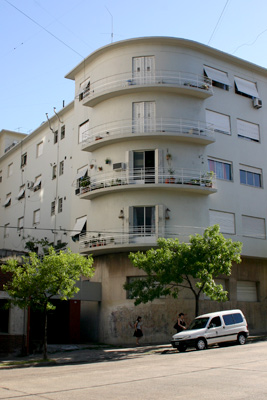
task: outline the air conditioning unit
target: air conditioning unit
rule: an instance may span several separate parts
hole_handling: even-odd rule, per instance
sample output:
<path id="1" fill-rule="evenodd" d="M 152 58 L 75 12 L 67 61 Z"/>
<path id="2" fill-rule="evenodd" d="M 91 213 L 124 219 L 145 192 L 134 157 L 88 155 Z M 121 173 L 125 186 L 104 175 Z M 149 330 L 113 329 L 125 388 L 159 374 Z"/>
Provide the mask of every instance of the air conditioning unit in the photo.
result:
<path id="1" fill-rule="evenodd" d="M 118 163 L 114 163 L 113 166 L 113 170 L 116 171 L 121 171 L 126 169 L 126 164 L 122 162 Z"/>
<path id="2" fill-rule="evenodd" d="M 253 101 L 253 107 L 257 109 L 261 108 L 262 106 L 262 100 L 258 98 L 254 98 Z"/>
<path id="3" fill-rule="evenodd" d="M 28 189 L 32 189 L 34 185 L 34 182 L 29 181 L 28 183 L 27 181 L 27 187 Z"/>

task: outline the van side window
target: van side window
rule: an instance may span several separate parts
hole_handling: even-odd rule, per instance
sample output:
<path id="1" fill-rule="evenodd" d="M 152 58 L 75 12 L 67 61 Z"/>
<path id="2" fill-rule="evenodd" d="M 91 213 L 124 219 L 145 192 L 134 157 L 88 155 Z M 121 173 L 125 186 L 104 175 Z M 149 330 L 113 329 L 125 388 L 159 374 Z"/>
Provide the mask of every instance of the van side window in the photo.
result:
<path id="1" fill-rule="evenodd" d="M 233 315 L 233 316 L 235 323 L 239 323 L 243 322 L 243 318 L 241 314 L 240 313 L 236 313 L 234 314 Z"/>
<path id="2" fill-rule="evenodd" d="M 211 321 L 209 325 L 210 328 L 217 327 L 221 326 L 221 320 L 219 316 L 215 317 L 211 320 Z"/>
<path id="3" fill-rule="evenodd" d="M 223 315 L 223 319 L 225 323 L 225 325 L 231 325 L 235 323 L 234 318 L 233 320 L 233 315 L 231 314 L 227 314 L 229 315 Z"/>

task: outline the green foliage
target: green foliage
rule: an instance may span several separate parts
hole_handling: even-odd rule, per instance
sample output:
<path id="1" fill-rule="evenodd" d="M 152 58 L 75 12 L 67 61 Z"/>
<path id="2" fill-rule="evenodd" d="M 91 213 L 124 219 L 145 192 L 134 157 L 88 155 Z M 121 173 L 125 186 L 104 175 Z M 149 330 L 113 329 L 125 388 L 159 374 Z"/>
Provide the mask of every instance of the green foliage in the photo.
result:
<path id="1" fill-rule="evenodd" d="M 50 247 L 44 257 L 40 259 L 35 252 L 29 253 L 29 257 L 24 256 L 22 265 L 18 265 L 18 261 L 14 259 L 8 260 L 6 264 L 1 267 L 3 272 L 8 272 L 12 274 L 10 281 L 4 286 L 4 290 L 11 296 L 12 303 L 22 308 L 30 306 L 34 309 L 38 309 L 42 311 L 54 308 L 50 301 L 51 297 L 57 295 L 61 300 L 65 300 L 71 297 L 80 290 L 75 285 L 81 275 L 88 277 L 92 276 L 94 272 L 92 267 L 93 261 L 92 257 L 86 258 L 79 254 L 73 253 L 69 250 L 57 253 L 53 247 Z"/>
<path id="2" fill-rule="evenodd" d="M 216 285 L 214 279 L 221 275 L 229 276 L 231 273 L 232 262 L 241 263 L 240 253 L 242 248 L 242 243 L 238 242 L 234 242 L 230 239 L 226 239 L 219 231 L 219 225 L 215 225 L 206 229 L 203 235 L 196 234 L 190 237 L 190 243 L 180 243 L 178 239 L 158 239 L 158 249 L 150 249 L 145 253 L 142 252 L 130 253 L 129 257 L 135 267 L 144 271 L 146 276 L 124 285 L 125 289 L 130 291 L 133 298 L 135 298 L 135 305 L 148 302 L 165 295 L 169 295 L 177 299 L 180 287 L 189 289 L 194 293 L 196 301 L 196 315 L 198 311 L 198 302 L 201 291 L 214 300 L 221 301 L 227 301 L 227 292 L 223 290 L 222 285 Z"/>
<path id="3" fill-rule="evenodd" d="M 51 247 L 53 247 L 56 251 L 65 249 L 67 245 L 67 242 L 61 242 L 57 244 L 48 241 L 47 238 L 43 238 L 39 240 L 29 236 L 28 238 L 30 239 L 25 244 L 25 249 L 29 251 L 30 252 L 34 252 L 38 253 L 38 247 L 39 245 L 42 249 L 43 254 L 48 254 L 48 249 Z"/>

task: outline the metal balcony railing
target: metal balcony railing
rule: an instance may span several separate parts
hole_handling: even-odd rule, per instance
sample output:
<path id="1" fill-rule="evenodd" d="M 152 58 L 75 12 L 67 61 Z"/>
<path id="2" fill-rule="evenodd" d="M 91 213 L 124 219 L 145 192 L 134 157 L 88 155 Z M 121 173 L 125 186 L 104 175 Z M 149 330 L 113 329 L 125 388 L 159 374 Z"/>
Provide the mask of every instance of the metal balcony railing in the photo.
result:
<path id="1" fill-rule="evenodd" d="M 142 118 L 137 121 L 131 120 L 121 120 L 103 124 L 89 129 L 83 133 L 83 146 L 93 143 L 92 142 L 117 135 L 123 136 L 146 135 L 152 133 L 165 135 L 166 133 L 198 136 L 209 139 L 214 139 L 214 126 L 211 124 L 203 122 L 182 119 L 162 118 Z"/>
<path id="2" fill-rule="evenodd" d="M 88 249 L 96 250 L 100 250 L 107 247 L 116 247 L 139 244 L 140 246 L 149 244 L 156 245 L 157 239 L 161 237 L 166 238 L 178 238 L 182 242 L 189 242 L 189 236 L 198 233 L 203 234 L 205 228 L 197 227 L 167 226 L 157 228 L 154 224 L 153 226 L 130 226 L 123 232 L 120 230 L 112 229 L 109 231 L 105 230 L 100 232 L 98 231 L 93 231 L 89 233 L 81 234 L 79 237 L 79 245 L 81 251 Z"/>
<path id="3" fill-rule="evenodd" d="M 146 75 L 138 77 L 134 77 L 132 71 L 113 75 L 91 82 L 81 94 L 83 99 L 88 99 L 96 97 L 108 92 L 126 89 L 135 86 L 160 86 L 183 87 L 193 88 L 198 89 L 212 93 L 212 80 L 205 76 L 186 72 L 169 71 L 164 70 L 160 71 L 155 71 L 155 73 L 150 75 Z"/>
<path id="4" fill-rule="evenodd" d="M 127 169 L 126 170 L 107 172 L 109 173 L 98 173 L 77 181 L 76 194 L 80 194 L 96 190 L 125 185 L 160 184 L 194 185 L 209 188 L 215 188 L 215 177 L 213 172 L 205 172 L 197 170 L 183 169 L 177 169 L 177 170 L 161 168 L 143 168 Z"/>

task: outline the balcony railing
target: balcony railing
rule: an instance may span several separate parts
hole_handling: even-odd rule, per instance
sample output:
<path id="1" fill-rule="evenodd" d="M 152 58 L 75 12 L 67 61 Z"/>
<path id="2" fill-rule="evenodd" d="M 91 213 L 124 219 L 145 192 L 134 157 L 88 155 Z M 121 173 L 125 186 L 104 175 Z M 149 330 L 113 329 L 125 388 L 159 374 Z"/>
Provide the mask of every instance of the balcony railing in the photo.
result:
<path id="1" fill-rule="evenodd" d="M 83 147 L 85 147 L 96 141 L 106 138 L 111 138 L 118 135 L 127 137 L 131 136 L 140 135 L 146 136 L 152 133 L 159 135 L 175 134 L 188 136 L 205 138 L 210 140 L 214 140 L 214 125 L 207 123 L 198 121 L 194 121 L 182 119 L 162 118 L 142 118 L 137 121 L 131 120 L 122 120 L 103 124 L 89 129 L 83 133 Z"/>
<path id="2" fill-rule="evenodd" d="M 178 170 L 160 168 L 156 169 L 157 168 L 136 168 L 134 169 L 127 169 L 119 171 L 114 171 L 106 173 L 99 173 L 77 181 L 76 194 L 78 195 L 84 193 L 91 192 L 95 190 L 101 190 L 118 186 L 127 185 L 163 184 L 170 185 L 170 184 L 177 185 L 190 185 L 195 187 L 210 188 L 215 188 L 215 177 L 213 172 L 205 172 L 197 170 L 183 169 L 176 169 Z"/>
<path id="3" fill-rule="evenodd" d="M 102 251 L 106 249 L 114 249 L 124 247 L 124 248 L 137 246 L 138 247 L 153 245 L 156 245 L 157 239 L 161 237 L 166 238 L 178 238 L 180 242 L 189 242 L 189 236 L 198 233 L 203 234 L 205 228 L 174 226 L 156 228 L 155 226 L 130 226 L 123 232 L 120 230 L 111 229 L 110 231 L 92 232 L 79 235 L 79 243 L 80 251 Z"/>
<path id="4" fill-rule="evenodd" d="M 133 77 L 133 72 L 128 72 L 109 76 L 90 83 L 80 95 L 84 100 L 85 103 L 94 98 L 108 92 L 118 91 L 127 89 L 131 89 L 142 86 L 149 87 L 149 86 L 181 88 L 181 87 L 190 89 L 194 89 L 212 94 L 212 80 L 205 76 L 186 72 L 167 71 L 163 70 L 164 71 L 155 71 L 155 73 L 148 76 Z"/>

